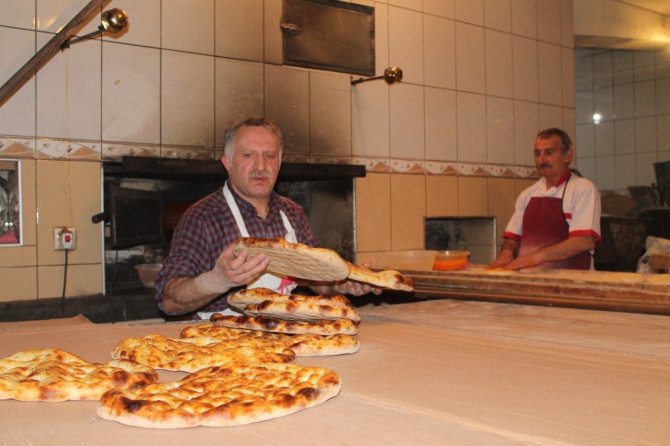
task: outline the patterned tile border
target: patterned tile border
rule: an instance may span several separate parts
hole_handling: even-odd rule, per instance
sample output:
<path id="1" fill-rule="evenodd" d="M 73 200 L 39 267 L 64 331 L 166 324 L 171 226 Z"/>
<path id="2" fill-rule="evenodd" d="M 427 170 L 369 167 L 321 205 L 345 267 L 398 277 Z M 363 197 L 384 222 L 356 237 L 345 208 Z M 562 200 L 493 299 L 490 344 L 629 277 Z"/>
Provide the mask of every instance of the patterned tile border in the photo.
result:
<path id="1" fill-rule="evenodd" d="M 84 142 L 60 140 L 37 139 L 37 155 L 38 159 L 63 159 L 83 161 L 101 161 L 101 147 L 100 143 L 90 142 Z"/>
<path id="2" fill-rule="evenodd" d="M 208 148 L 185 146 L 166 146 L 146 144 L 108 143 L 12 137 L 0 135 L 0 158 L 21 158 L 62 159 L 84 161 L 118 161 L 124 156 L 156 157 L 211 160 L 218 160 L 223 154 L 223 148 Z M 537 179 L 538 175 L 534 166 L 521 166 L 478 163 L 464 163 L 444 161 L 378 158 L 356 156 L 308 154 L 285 152 L 283 162 L 331 164 L 355 164 L 364 165 L 368 173 L 383 173 L 437 175 L 503 178 Z"/>
<path id="3" fill-rule="evenodd" d="M 0 157 L 5 158 L 26 158 L 35 159 L 35 139 L 7 137 L 0 136 Z"/>

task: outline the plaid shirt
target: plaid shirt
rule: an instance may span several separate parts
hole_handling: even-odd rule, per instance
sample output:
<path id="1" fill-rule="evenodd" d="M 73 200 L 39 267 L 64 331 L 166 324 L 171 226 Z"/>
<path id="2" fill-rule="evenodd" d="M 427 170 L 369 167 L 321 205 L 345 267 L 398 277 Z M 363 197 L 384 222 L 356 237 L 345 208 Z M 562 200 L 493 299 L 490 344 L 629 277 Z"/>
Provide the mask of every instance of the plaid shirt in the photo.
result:
<path id="1" fill-rule="evenodd" d="M 163 290 L 170 280 L 177 277 L 194 277 L 212 269 L 223 250 L 241 236 L 231 211 L 225 199 L 221 188 L 191 206 L 181 218 L 175 230 L 168 253 L 157 281 L 156 290 L 156 300 L 159 308 L 163 311 Z M 309 223 L 301 207 L 293 201 L 274 192 L 270 196 L 268 215 L 266 219 L 261 218 L 252 204 L 246 201 L 229 188 L 237 204 L 250 236 L 257 238 L 270 238 L 285 237 L 286 231 L 280 213 L 284 212 L 296 233 L 298 242 L 312 246 L 316 245 Z M 222 295 L 200 310 L 205 311 L 219 311 L 227 308 L 226 297 Z"/>

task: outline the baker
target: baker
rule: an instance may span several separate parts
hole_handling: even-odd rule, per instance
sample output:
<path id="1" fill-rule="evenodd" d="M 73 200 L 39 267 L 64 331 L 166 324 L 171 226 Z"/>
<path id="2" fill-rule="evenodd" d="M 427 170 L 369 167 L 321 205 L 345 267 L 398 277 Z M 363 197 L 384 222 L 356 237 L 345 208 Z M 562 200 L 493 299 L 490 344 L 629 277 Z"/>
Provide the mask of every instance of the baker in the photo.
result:
<path id="1" fill-rule="evenodd" d="M 502 268 L 513 270 L 538 266 L 545 268 L 593 269 L 592 253 L 600 241 L 601 202 L 598 190 L 592 182 L 571 172 L 569 167 L 574 155 L 571 139 L 565 131 L 557 128 L 549 128 L 538 133 L 535 140 L 534 157 L 540 180 L 522 192 L 516 200 L 515 211 L 504 232 L 504 241 L 498 257 L 490 266 L 494 268 Z"/>
<path id="2" fill-rule="evenodd" d="M 189 207 L 178 223 L 156 284 L 156 299 L 159 307 L 165 314 L 178 315 L 199 311 L 214 312 L 227 308 L 225 293 L 244 286 L 268 288 L 287 295 L 298 285 L 294 281 L 265 272 L 271 260 L 265 255 L 248 256 L 244 253 L 233 255 L 232 243 L 240 237 L 269 238 L 284 238 L 288 241 L 317 246 L 304 211 L 297 203 L 273 191 L 281 165 L 283 145 L 281 131 L 275 122 L 264 117 L 252 116 L 234 121 L 224 134 L 224 152 L 221 161 L 229 176 L 223 187 Z M 366 284 L 347 280 L 330 286 L 312 286 L 320 294 L 335 292 L 357 295 L 381 291 Z"/>

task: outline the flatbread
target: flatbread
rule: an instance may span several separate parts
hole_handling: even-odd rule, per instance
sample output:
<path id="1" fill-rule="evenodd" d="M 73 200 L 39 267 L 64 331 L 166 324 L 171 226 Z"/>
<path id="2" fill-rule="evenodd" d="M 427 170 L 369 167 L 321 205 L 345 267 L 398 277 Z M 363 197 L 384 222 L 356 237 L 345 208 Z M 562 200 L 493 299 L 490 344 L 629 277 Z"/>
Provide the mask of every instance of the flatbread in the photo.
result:
<path id="1" fill-rule="evenodd" d="M 105 391 L 117 388 L 139 389 L 158 380 L 158 375 L 152 368 L 127 360 L 117 360 L 102 364 L 89 362 L 71 353 L 57 349 L 32 349 L 18 352 L 0 360 L 0 400 L 9 399 L 28 401 L 60 402 L 70 400 L 98 400 Z"/>
<path id="2" fill-rule="evenodd" d="M 229 345 L 216 339 L 208 337 L 200 337 L 185 339 L 174 339 L 159 335 L 148 335 L 144 337 L 127 338 L 116 345 L 112 351 L 112 357 L 132 360 L 154 368 L 175 371 L 194 372 L 210 366 L 246 363 L 258 363 L 273 362 L 280 363 L 293 362 L 296 353 L 280 344 L 272 345 L 264 345 L 260 347 L 236 345 Z"/>
<path id="3" fill-rule="evenodd" d="M 404 276 L 396 270 L 389 270 L 375 271 L 369 268 L 355 264 L 349 263 L 350 273 L 348 277 L 351 280 L 357 281 L 388 289 L 407 291 L 414 291 L 414 282 L 411 278 Z"/>
<path id="4" fill-rule="evenodd" d="M 234 244 L 233 253 L 238 254 L 245 251 L 248 255 L 264 254 L 270 258 L 270 263 L 267 270 L 278 275 L 315 281 L 340 281 L 346 279 L 349 274 L 349 267 L 344 259 L 336 252 L 330 249 L 313 247 L 299 243 L 291 243 L 282 238 L 264 239 L 247 237 L 237 240 Z"/>
<path id="5" fill-rule="evenodd" d="M 347 298 L 339 294 L 313 296 L 296 294 L 289 295 L 281 294 L 265 288 L 255 288 L 242 290 L 228 297 L 228 304 L 249 316 L 264 316 L 290 320 L 350 319 L 356 322 L 360 321 L 360 315 Z"/>
<path id="6" fill-rule="evenodd" d="M 354 335 L 358 333 L 358 329 L 359 323 L 348 319 L 308 321 L 298 321 L 258 316 L 240 316 L 224 315 L 220 313 L 214 313 L 210 318 L 211 322 L 217 325 L 232 328 L 239 328 L 280 333 L 297 334 L 315 334 L 324 335 L 343 334 Z"/>
<path id="7" fill-rule="evenodd" d="M 136 391 L 110 391 L 103 395 L 97 408 L 97 413 L 101 418 L 132 426 L 167 429 L 201 426 L 213 426 L 218 427 L 242 425 L 280 417 L 321 404 L 340 393 L 341 382 L 338 374 L 332 370 L 316 367 L 307 367 L 291 364 L 255 364 L 225 367 L 220 366 L 210 367 L 190 375 L 175 383 L 158 383 Z"/>
<path id="8" fill-rule="evenodd" d="M 326 335 L 305 334 L 297 335 L 242 329 L 230 328 L 207 323 L 185 327 L 180 334 L 180 338 L 205 337 L 211 337 L 230 344 L 251 345 L 261 346 L 265 343 L 274 344 L 280 343 L 293 351 L 298 356 L 322 356 L 348 354 L 357 352 L 361 346 L 359 340 L 354 336 L 344 334 Z"/>
<path id="9" fill-rule="evenodd" d="M 267 288 L 246 288 L 231 294 L 227 297 L 228 304 L 232 307 L 241 310 L 248 304 L 259 304 L 269 300 L 276 302 L 293 301 L 305 298 L 314 303 L 331 306 L 335 308 L 350 308 L 352 305 L 350 300 L 346 297 L 340 294 L 309 296 L 304 296 L 296 294 L 289 295 L 278 293 Z"/>

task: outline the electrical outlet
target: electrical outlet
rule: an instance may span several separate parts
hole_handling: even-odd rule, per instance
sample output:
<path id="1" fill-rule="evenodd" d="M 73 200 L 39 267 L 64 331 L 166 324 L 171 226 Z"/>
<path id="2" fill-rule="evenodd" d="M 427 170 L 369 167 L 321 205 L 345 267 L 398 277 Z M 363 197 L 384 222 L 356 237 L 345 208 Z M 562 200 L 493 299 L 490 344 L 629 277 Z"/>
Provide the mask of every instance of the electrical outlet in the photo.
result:
<path id="1" fill-rule="evenodd" d="M 59 227 L 54 229 L 54 250 L 72 250 L 76 248 L 76 233 L 75 228 L 71 227 Z"/>

